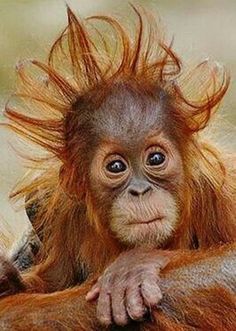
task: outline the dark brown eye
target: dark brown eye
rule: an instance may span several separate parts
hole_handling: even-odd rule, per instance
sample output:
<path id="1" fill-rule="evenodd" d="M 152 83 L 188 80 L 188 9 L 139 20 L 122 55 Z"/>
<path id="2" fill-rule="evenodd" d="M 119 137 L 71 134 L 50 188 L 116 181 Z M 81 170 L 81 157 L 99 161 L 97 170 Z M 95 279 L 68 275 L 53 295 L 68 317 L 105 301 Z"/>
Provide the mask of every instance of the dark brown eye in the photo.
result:
<path id="1" fill-rule="evenodd" d="M 147 161 L 147 165 L 152 166 L 158 166 L 162 164 L 162 162 L 163 164 L 166 158 L 165 155 L 161 152 L 153 152 L 148 155 Z"/>
<path id="2" fill-rule="evenodd" d="M 115 160 L 107 164 L 106 168 L 109 172 L 113 173 L 117 173 L 124 172 L 127 168 L 127 167 L 123 161 L 119 160 Z"/>

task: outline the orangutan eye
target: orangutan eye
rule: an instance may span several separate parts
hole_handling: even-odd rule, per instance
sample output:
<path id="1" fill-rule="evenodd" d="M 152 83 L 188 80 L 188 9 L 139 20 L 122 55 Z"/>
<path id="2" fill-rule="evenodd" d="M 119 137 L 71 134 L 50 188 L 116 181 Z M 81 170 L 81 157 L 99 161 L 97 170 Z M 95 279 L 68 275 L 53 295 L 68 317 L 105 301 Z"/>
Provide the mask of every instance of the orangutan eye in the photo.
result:
<path id="1" fill-rule="evenodd" d="M 107 164 L 106 168 L 109 172 L 113 173 L 117 173 L 124 172 L 127 168 L 127 167 L 123 161 L 119 160 L 115 160 Z"/>
<path id="2" fill-rule="evenodd" d="M 147 165 L 152 166 L 158 166 L 164 163 L 165 159 L 166 159 L 165 155 L 161 152 L 153 152 L 155 153 L 150 153 L 148 156 L 147 161 Z"/>

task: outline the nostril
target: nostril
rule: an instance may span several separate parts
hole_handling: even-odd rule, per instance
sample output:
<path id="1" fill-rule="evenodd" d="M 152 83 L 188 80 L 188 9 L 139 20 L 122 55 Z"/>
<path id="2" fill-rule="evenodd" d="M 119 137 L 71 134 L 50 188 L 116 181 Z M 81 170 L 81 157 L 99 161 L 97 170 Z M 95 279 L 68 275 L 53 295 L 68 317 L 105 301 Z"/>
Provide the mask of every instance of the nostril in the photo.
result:
<path id="1" fill-rule="evenodd" d="M 149 186 L 147 187 L 143 190 L 142 195 L 143 195 L 151 190 L 151 187 Z"/>
<path id="2" fill-rule="evenodd" d="M 129 192 L 132 196 L 140 196 L 145 194 L 151 190 L 151 186 L 145 186 L 147 187 L 142 188 L 144 187 L 137 188 L 133 189 L 135 188 L 131 188 L 130 187 Z"/>
<path id="3" fill-rule="evenodd" d="M 129 193 L 134 196 L 139 196 L 139 192 L 137 190 L 131 189 L 130 188 Z"/>

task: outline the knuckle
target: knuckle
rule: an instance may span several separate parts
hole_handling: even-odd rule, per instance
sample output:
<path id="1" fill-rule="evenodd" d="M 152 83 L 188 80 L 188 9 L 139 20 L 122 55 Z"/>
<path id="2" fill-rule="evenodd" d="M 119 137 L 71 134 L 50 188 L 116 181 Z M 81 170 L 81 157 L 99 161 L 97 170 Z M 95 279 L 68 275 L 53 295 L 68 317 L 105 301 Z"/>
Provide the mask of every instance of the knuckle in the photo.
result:
<path id="1" fill-rule="evenodd" d="M 100 323 L 101 324 L 105 326 L 109 326 L 111 323 L 111 319 L 109 317 L 103 316 L 98 316 L 98 319 Z"/>
<path id="2" fill-rule="evenodd" d="M 109 284 L 112 280 L 114 277 L 114 273 L 108 270 L 107 271 L 106 270 L 101 278 L 101 282 L 103 283 L 105 283 Z"/>
<path id="3" fill-rule="evenodd" d="M 135 293 L 130 292 L 128 298 L 127 297 L 128 306 L 130 309 L 134 309 L 132 308 L 135 307 L 139 304 L 140 299 L 135 295 Z"/>
<path id="4" fill-rule="evenodd" d="M 146 268 L 145 267 L 141 265 L 137 265 L 133 270 L 135 274 L 142 274 L 146 272 Z"/>
<path id="5" fill-rule="evenodd" d="M 112 287 L 111 289 L 110 286 L 106 286 L 108 287 L 104 287 L 103 290 L 103 294 L 101 298 L 101 301 L 107 301 L 107 297 L 111 295 L 112 291 Z"/>
<path id="6" fill-rule="evenodd" d="M 116 293 L 122 293 L 125 288 L 126 288 L 129 283 L 129 280 L 126 279 L 122 277 L 123 278 L 119 278 L 121 279 L 116 281 L 118 282 L 115 282 L 114 287 L 112 288 L 114 288 Z"/>
<path id="7" fill-rule="evenodd" d="M 104 279 L 102 280 L 109 278 L 111 277 L 109 276 L 113 273 L 109 270 L 111 269 L 106 269 L 103 274 L 100 278 Z"/>
<path id="8" fill-rule="evenodd" d="M 147 279 L 157 279 L 157 274 L 156 270 L 152 268 L 150 268 L 146 269 L 143 273 L 144 277 Z"/>
<path id="9" fill-rule="evenodd" d="M 106 310 L 103 306 L 99 305 L 97 307 L 97 318 L 99 322 L 103 325 L 107 326 L 111 324 L 111 319 L 110 312 Z"/>
<path id="10" fill-rule="evenodd" d="M 128 278 L 129 284 L 130 282 L 133 286 L 135 284 L 136 287 L 138 287 L 140 282 L 141 276 L 140 278 L 141 273 L 135 272 L 134 272 L 130 274 Z"/>
<path id="11" fill-rule="evenodd" d="M 101 283 L 104 285 L 109 285 L 111 282 L 112 276 L 109 272 L 109 274 L 104 274 L 101 280 Z"/>
<path id="12" fill-rule="evenodd" d="M 113 318 L 114 318 L 115 323 L 120 326 L 124 326 L 128 323 L 128 319 L 127 319 L 126 315 L 120 314 L 114 314 Z"/>
<path id="13" fill-rule="evenodd" d="M 111 290 L 113 286 L 113 284 L 110 279 L 106 278 L 108 279 L 104 279 L 102 283 L 100 283 L 101 290 L 104 294 L 105 295 L 110 294 L 111 292 Z"/>
<path id="14" fill-rule="evenodd" d="M 157 296 L 155 297 L 151 297 L 147 299 L 148 303 L 150 306 L 154 306 L 158 304 L 162 298 L 161 296 Z"/>
<path id="15" fill-rule="evenodd" d="M 156 283 L 153 287 L 152 292 L 155 297 L 162 297 L 162 293 L 161 290 L 157 284 Z"/>
<path id="16" fill-rule="evenodd" d="M 162 294 L 160 290 L 159 289 L 159 288 L 155 290 L 155 288 L 150 289 L 148 292 L 146 292 L 144 293 L 145 301 L 148 305 L 153 306 L 154 306 L 159 303 L 162 298 Z"/>

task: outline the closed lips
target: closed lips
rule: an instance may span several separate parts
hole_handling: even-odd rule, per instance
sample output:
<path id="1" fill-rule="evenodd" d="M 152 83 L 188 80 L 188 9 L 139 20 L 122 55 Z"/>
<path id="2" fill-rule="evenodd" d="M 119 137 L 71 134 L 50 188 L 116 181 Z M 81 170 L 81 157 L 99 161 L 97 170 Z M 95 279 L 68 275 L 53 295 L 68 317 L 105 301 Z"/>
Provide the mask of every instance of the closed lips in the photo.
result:
<path id="1" fill-rule="evenodd" d="M 131 225 L 134 224 L 148 224 L 153 223 L 159 221 L 163 219 L 163 217 L 157 217 L 159 218 L 155 218 L 150 220 L 142 221 L 144 220 L 138 221 L 131 223 Z"/>

